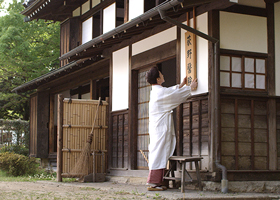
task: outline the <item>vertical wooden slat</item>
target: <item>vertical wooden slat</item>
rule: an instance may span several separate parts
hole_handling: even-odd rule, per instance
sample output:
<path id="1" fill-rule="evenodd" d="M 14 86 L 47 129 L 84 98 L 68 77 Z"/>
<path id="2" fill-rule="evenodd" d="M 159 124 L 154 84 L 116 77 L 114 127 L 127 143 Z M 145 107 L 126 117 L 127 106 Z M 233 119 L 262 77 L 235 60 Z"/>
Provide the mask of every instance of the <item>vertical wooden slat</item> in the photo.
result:
<path id="1" fill-rule="evenodd" d="M 239 157 L 238 154 L 238 99 L 235 99 L 235 124 L 234 122 L 235 126 L 235 169 L 238 170 Z"/>
<path id="2" fill-rule="evenodd" d="M 268 102 L 267 110 L 268 120 L 268 162 L 269 164 L 268 169 L 271 170 L 277 170 L 277 164 L 278 166 L 277 157 L 277 125 L 276 118 L 277 120 L 276 113 L 276 100 L 274 99 L 269 99 Z"/>
<path id="3" fill-rule="evenodd" d="M 57 129 L 58 127 L 57 134 L 58 132 L 57 142 L 58 146 L 57 147 L 57 180 L 58 182 L 62 182 L 62 175 L 61 177 L 62 169 L 62 138 L 63 140 L 62 136 L 63 132 L 62 134 L 63 128 L 62 130 L 63 120 L 63 97 L 60 93 L 58 96 L 58 108 L 57 125 Z"/>

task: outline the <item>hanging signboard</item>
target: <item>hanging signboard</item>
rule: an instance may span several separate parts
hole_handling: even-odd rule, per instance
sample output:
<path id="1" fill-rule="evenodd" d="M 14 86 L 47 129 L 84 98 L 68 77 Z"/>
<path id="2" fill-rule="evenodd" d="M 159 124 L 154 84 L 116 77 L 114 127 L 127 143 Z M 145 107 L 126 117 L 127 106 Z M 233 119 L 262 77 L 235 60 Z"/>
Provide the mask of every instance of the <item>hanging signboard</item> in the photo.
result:
<path id="1" fill-rule="evenodd" d="M 188 78 L 187 82 L 189 86 L 191 82 L 195 79 L 197 75 L 196 74 L 196 53 L 195 38 L 195 34 L 194 34 L 190 32 L 186 32 L 185 34 L 185 38 L 186 56 L 186 75 Z"/>
<path id="2" fill-rule="evenodd" d="M 190 85 L 193 80 L 197 78 L 197 73 L 196 58 L 197 60 L 196 53 L 196 35 L 188 31 L 188 32 L 185 33 L 185 48 L 186 66 L 186 76 L 188 77 L 187 81 L 187 85 Z M 193 8 L 193 28 L 196 29 L 196 23 L 195 8 Z M 188 27 L 190 23 L 189 20 L 190 20 L 189 13 L 187 13 L 187 23 Z"/>

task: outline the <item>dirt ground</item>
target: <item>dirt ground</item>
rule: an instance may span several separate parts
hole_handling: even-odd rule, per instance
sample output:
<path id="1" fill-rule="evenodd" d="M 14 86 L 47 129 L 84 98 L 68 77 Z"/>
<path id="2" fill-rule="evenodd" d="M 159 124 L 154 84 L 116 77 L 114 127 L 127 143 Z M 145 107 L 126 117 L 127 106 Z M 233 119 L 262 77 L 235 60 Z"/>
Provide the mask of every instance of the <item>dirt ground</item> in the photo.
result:
<path id="1" fill-rule="evenodd" d="M 159 200 L 168 199 L 193 199 L 222 200 L 226 199 L 243 200 L 280 200 L 280 194 L 248 193 L 230 193 L 224 194 L 220 192 L 215 192 L 192 190 L 186 190 L 185 193 L 181 193 L 179 189 L 169 189 L 165 191 L 155 192 L 147 191 L 147 186 L 138 184 L 136 185 L 116 182 L 112 181 L 100 183 L 80 183 L 78 182 L 64 183 L 52 181 L 38 181 L 34 182 L 0 182 L 0 200 L 13 199 L 33 199 L 50 199 L 54 200 L 75 199 L 83 200 L 81 199 L 106 200 L 119 200 L 142 199 L 155 199 Z"/>
<path id="2" fill-rule="evenodd" d="M 102 187 L 102 184 L 97 184 L 93 185 L 93 183 L 89 184 L 83 183 L 60 183 L 48 181 L 38 181 L 36 182 L 0 182 L 0 199 L 53 199 L 57 200 L 60 199 L 92 199 L 96 200 L 101 199 L 148 199 L 162 199 L 158 193 L 149 194 L 143 193 L 139 193 L 136 186 L 132 191 L 131 189 L 120 187 L 116 184 L 111 183 L 111 187 L 108 187 L 108 183 L 105 187 Z"/>

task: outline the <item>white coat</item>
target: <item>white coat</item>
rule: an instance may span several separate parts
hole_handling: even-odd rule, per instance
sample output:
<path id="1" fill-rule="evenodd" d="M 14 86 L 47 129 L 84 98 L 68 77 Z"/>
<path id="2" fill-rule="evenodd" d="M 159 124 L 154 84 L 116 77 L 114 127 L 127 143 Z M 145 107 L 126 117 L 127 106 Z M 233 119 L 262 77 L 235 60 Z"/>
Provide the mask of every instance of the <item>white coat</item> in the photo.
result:
<path id="1" fill-rule="evenodd" d="M 170 156 L 172 156 L 175 149 L 176 144 L 176 140 L 173 119 L 172 114 L 172 110 L 187 100 L 186 99 L 191 95 L 191 88 L 188 86 L 184 86 L 181 88 L 177 85 L 168 88 L 157 85 L 152 85 L 152 89 L 150 93 L 149 112 L 149 134 L 150 138 L 149 151 L 149 170 L 163 169 L 166 168 L 167 162 Z"/>

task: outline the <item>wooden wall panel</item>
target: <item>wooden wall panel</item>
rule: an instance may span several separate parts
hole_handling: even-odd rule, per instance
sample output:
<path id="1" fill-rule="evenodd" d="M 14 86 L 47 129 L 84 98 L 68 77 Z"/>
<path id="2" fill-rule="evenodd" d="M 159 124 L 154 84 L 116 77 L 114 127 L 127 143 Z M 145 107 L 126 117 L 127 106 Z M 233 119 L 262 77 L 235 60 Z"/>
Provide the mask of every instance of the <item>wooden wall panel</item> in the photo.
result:
<path id="1" fill-rule="evenodd" d="M 112 115 L 112 136 L 111 141 L 112 145 L 111 168 L 122 169 L 127 169 L 128 167 L 128 157 L 129 151 L 128 124 L 128 111 L 126 110 L 127 111 L 123 111 L 113 112 Z"/>
<path id="2" fill-rule="evenodd" d="M 48 127 L 49 117 L 49 91 L 44 91 L 42 92 L 38 92 L 37 95 L 37 157 L 42 158 L 48 158 L 48 147 L 49 149 L 48 143 L 49 131 Z"/>
<path id="3" fill-rule="evenodd" d="M 183 124 L 183 136 L 182 140 L 183 156 L 200 156 L 204 158 L 200 164 L 200 168 L 204 170 L 209 170 L 209 150 L 210 134 L 209 127 L 208 100 L 208 96 L 198 96 L 188 100 L 187 102 L 183 103 L 183 113 L 182 111 L 183 116 L 182 120 Z M 194 166 L 187 165 L 187 168 L 194 169 Z"/>
<path id="4" fill-rule="evenodd" d="M 221 98 L 221 154 L 222 156 L 221 163 L 226 166 L 228 170 L 269 170 L 269 157 L 268 126 L 268 108 L 267 99 L 261 99 L 241 97 L 230 97 L 228 98 Z"/>
<path id="5" fill-rule="evenodd" d="M 280 170 L 280 99 L 278 99 L 276 103 L 276 127 L 277 143 L 277 159 L 278 157 L 277 162 L 277 169 Z"/>

